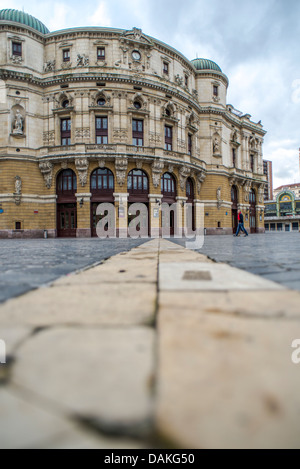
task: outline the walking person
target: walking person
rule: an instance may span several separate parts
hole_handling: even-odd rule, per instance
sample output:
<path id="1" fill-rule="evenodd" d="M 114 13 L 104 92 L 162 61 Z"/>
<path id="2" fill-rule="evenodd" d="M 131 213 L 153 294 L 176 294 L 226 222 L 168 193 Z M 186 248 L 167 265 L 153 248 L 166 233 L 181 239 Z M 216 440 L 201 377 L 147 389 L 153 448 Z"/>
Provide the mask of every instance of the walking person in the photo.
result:
<path id="1" fill-rule="evenodd" d="M 248 233 L 244 226 L 244 220 L 243 215 L 241 211 L 239 211 L 238 216 L 238 227 L 235 235 L 233 236 L 238 236 L 240 231 L 242 231 L 244 232 L 244 236 L 248 236 Z"/>

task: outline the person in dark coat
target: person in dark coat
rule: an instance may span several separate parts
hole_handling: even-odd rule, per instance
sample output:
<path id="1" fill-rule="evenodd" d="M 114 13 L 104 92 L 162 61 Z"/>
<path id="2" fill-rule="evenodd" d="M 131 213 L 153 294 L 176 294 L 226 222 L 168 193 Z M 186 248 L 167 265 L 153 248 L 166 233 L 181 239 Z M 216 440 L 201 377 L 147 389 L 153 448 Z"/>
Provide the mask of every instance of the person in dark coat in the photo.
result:
<path id="1" fill-rule="evenodd" d="M 244 220 L 242 212 L 240 211 L 238 214 L 238 227 L 235 235 L 233 236 L 238 236 L 240 231 L 244 232 L 244 236 L 248 236 L 248 233 L 244 226 Z"/>

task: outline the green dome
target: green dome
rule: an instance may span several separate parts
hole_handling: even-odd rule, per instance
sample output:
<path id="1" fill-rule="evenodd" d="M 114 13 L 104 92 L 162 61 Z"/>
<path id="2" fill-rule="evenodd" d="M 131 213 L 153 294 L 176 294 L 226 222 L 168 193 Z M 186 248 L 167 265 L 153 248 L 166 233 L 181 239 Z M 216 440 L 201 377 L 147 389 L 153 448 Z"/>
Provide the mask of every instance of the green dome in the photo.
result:
<path id="1" fill-rule="evenodd" d="M 201 58 L 198 58 L 191 61 L 191 62 L 197 70 L 212 70 L 220 72 L 222 72 L 221 68 L 214 62 L 210 60 Z"/>
<path id="2" fill-rule="evenodd" d="M 28 14 L 18 10 L 10 9 L 2 9 L 4 10 L 0 10 L 0 21 L 7 21 L 20 23 L 27 26 L 32 28 L 43 34 L 47 34 L 50 32 L 43 23 L 34 17 Z"/>

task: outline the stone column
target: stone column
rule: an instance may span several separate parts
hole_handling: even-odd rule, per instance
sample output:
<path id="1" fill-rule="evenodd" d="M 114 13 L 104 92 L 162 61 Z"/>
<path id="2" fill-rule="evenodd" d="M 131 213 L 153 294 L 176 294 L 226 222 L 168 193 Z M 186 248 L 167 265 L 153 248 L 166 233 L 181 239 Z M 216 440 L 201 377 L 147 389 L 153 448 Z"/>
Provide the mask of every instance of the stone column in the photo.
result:
<path id="1" fill-rule="evenodd" d="M 128 236 L 128 201 L 129 193 L 114 193 L 116 216 L 116 231 L 117 237 L 122 238 L 127 238 Z"/>
<path id="2" fill-rule="evenodd" d="M 196 234 L 201 235 L 203 234 L 204 226 L 204 204 L 201 200 L 197 199 L 194 200 L 195 214 L 195 222 Z"/>
<path id="3" fill-rule="evenodd" d="M 77 224 L 76 237 L 81 238 L 87 238 L 91 237 L 91 206 L 90 201 L 92 193 L 76 193 L 77 205 Z"/>
<path id="4" fill-rule="evenodd" d="M 176 197 L 177 207 L 178 230 L 178 235 L 180 236 L 184 236 L 185 218 L 185 209 L 184 211 L 186 200 L 187 202 L 187 197 L 178 197 L 180 196 Z"/>
<path id="5" fill-rule="evenodd" d="M 163 196 L 160 194 L 150 194 L 148 195 L 149 199 L 149 230 L 151 238 L 159 238 L 159 237 L 161 233 L 160 229 L 161 225 L 161 204 Z"/>

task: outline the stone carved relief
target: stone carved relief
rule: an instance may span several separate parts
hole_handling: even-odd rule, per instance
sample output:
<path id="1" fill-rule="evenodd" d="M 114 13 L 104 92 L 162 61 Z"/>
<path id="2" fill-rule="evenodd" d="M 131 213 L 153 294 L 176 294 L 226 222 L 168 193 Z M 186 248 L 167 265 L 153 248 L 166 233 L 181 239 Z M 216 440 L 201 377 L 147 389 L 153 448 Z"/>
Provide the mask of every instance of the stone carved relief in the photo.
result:
<path id="1" fill-rule="evenodd" d="M 22 182 L 20 177 L 18 176 L 16 176 L 15 179 L 15 190 L 14 195 L 15 203 L 18 207 L 19 206 L 21 202 L 22 190 Z"/>
<path id="2" fill-rule="evenodd" d="M 24 126 L 23 125 L 24 120 L 21 113 L 19 109 L 17 109 L 13 120 L 13 124 L 12 133 L 15 135 L 23 135 Z"/>
<path id="3" fill-rule="evenodd" d="M 61 65 L 61 69 L 66 70 L 72 68 L 72 63 L 70 62 L 63 62 Z"/>
<path id="4" fill-rule="evenodd" d="M 104 99 L 105 101 L 105 105 L 100 107 L 109 106 L 111 106 L 111 98 L 106 92 L 102 91 L 98 91 L 91 96 L 91 106 L 94 107 L 98 106 L 97 102 L 98 102 L 99 99 Z"/>
<path id="5" fill-rule="evenodd" d="M 247 181 L 245 181 L 244 188 L 244 194 L 245 192 L 244 198 L 245 202 L 249 202 L 249 195 L 251 187 L 251 182 Z"/>
<path id="6" fill-rule="evenodd" d="M 11 58 L 12 62 L 15 64 L 21 64 L 22 62 L 22 58 L 21 56 L 13 55 Z"/>
<path id="7" fill-rule="evenodd" d="M 179 76 L 181 75 L 177 74 L 174 79 L 175 83 L 180 86 L 184 85 L 183 84 L 183 78 Z"/>
<path id="8" fill-rule="evenodd" d="M 78 172 L 80 184 L 83 186 L 87 183 L 87 178 L 89 163 L 87 158 L 77 158 L 79 159 L 75 159 L 75 165 Z"/>
<path id="9" fill-rule="evenodd" d="M 55 131 L 46 131 L 48 132 L 43 132 L 43 144 L 46 145 L 54 145 L 55 141 Z"/>
<path id="10" fill-rule="evenodd" d="M 157 143 L 161 143 L 161 135 L 159 133 L 155 132 L 151 132 L 153 131 L 149 132 L 149 142 L 152 143 L 156 144 Z"/>
<path id="11" fill-rule="evenodd" d="M 164 167 L 164 163 L 163 162 L 159 160 L 155 160 L 152 164 L 152 178 L 154 187 L 157 188 L 160 184 L 162 171 Z"/>
<path id="12" fill-rule="evenodd" d="M 264 201 L 264 190 L 265 184 L 260 184 L 258 187 L 258 194 L 259 202 L 261 205 Z"/>
<path id="13" fill-rule="evenodd" d="M 85 67 L 89 65 L 89 57 L 84 54 L 80 55 L 81 54 L 77 54 L 77 67 Z"/>
<path id="14" fill-rule="evenodd" d="M 118 184 L 122 186 L 125 182 L 126 174 L 128 165 L 128 161 L 127 158 L 117 158 L 115 161 L 116 176 Z"/>
<path id="15" fill-rule="evenodd" d="M 201 186 L 204 181 L 206 177 L 206 176 L 203 172 L 199 172 L 196 177 L 197 192 L 199 196 L 200 194 Z"/>
<path id="16" fill-rule="evenodd" d="M 215 134 L 213 138 L 213 154 L 219 156 L 221 151 L 220 138 L 219 134 Z"/>
<path id="17" fill-rule="evenodd" d="M 140 39 L 141 41 L 142 33 L 142 29 L 141 29 L 134 27 L 132 30 L 134 38 L 134 39 L 139 41 Z"/>
<path id="18" fill-rule="evenodd" d="M 47 188 L 50 189 L 51 185 L 52 185 L 53 169 L 53 165 L 50 161 L 46 161 L 44 162 L 40 162 L 39 165 L 40 170 L 44 178 L 45 183 Z"/>
<path id="19" fill-rule="evenodd" d="M 183 192 L 185 189 L 186 181 L 188 177 L 189 177 L 191 173 L 191 169 L 185 166 L 181 166 L 179 170 L 179 181 L 181 189 Z"/>
<path id="20" fill-rule="evenodd" d="M 55 60 L 51 60 L 44 63 L 44 72 L 48 72 L 55 71 L 56 60 L 55 62 Z"/>
<path id="21" fill-rule="evenodd" d="M 100 169 L 101 169 L 105 168 L 105 161 L 106 160 L 102 159 L 98 161 L 98 165 Z"/>
<path id="22" fill-rule="evenodd" d="M 136 168 L 138 169 L 142 169 L 143 163 L 143 161 L 141 160 L 137 160 L 136 163 Z"/>
<path id="23" fill-rule="evenodd" d="M 126 143 L 127 141 L 127 129 L 115 128 L 113 131 L 113 138 L 115 142 L 119 142 L 124 143 L 122 142 Z"/>
<path id="24" fill-rule="evenodd" d="M 67 169 L 68 168 L 68 164 L 67 161 L 63 161 L 61 164 L 61 168 L 63 169 Z"/>
<path id="25" fill-rule="evenodd" d="M 168 166 L 168 171 L 169 173 L 173 173 L 174 171 L 174 165 L 170 164 Z"/>
<path id="26" fill-rule="evenodd" d="M 90 136 L 90 128 L 88 127 L 84 128 L 76 128 L 75 131 L 75 139 L 78 140 L 82 139 L 83 138 L 89 138 Z"/>

